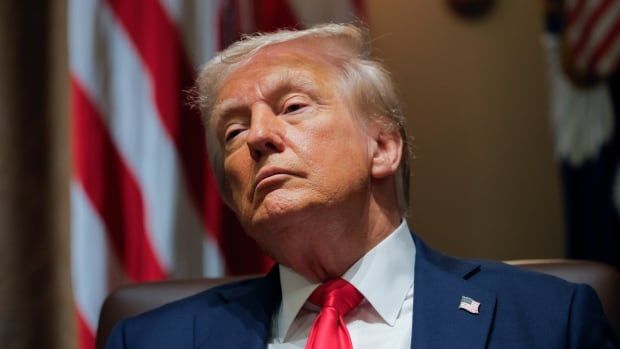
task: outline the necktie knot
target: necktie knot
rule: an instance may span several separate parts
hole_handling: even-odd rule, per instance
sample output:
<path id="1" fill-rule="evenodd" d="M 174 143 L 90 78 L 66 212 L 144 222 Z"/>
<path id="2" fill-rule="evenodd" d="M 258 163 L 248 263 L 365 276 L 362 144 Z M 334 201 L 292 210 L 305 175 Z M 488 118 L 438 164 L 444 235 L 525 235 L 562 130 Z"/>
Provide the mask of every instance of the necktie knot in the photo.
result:
<path id="1" fill-rule="evenodd" d="M 328 281 L 317 288 L 308 299 L 316 305 L 321 306 L 321 310 L 316 319 L 310 331 L 306 347 L 306 349 L 352 349 L 351 339 L 345 323 L 343 317 L 363 300 L 363 296 L 353 285 L 342 279 L 339 278 Z"/>
<path id="2" fill-rule="evenodd" d="M 364 298 L 362 294 L 352 285 L 348 282 L 340 278 L 336 278 L 327 282 L 318 287 L 311 295 L 309 299 L 314 304 L 323 308 L 333 308 L 337 310 L 341 316 L 345 316 L 348 312 L 357 306 Z"/>

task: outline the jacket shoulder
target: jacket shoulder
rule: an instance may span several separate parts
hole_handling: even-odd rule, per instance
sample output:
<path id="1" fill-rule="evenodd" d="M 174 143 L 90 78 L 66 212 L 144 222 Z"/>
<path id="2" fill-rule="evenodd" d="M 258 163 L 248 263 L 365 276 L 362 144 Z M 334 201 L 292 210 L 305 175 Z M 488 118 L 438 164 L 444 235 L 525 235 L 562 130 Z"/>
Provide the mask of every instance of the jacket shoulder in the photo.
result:
<path id="1" fill-rule="evenodd" d="M 242 294 L 251 291 L 260 278 L 255 278 L 217 286 L 188 297 L 169 303 L 149 311 L 122 320 L 115 325 L 109 338 L 107 348 L 155 348 L 192 347 L 195 315 L 202 314 L 217 313 L 218 309 L 228 302 L 221 294 Z"/>
<path id="2" fill-rule="evenodd" d="M 193 316 L 194 314 L 203 312 L 221 306 L 227 302 L 221 295 L 222 293 L 231 294 L 248 292 L 252 288 L 259 278 L 253 279 L 243 280 L 217 286 L 188 297 L 178 300 L 172 302 L 130 318 L 128 320 L 139 322 L 145 321 L 155 323 L 159 321 L 167 322 L 171 319 L 176 319 Z"/>
<path id="3" fill-rule="evenodd" d="M 563 343 L 568 348 L 618 348 L 617 339 L 605 316 L 599 299 L 593 288 L 586 284 L 573 283 L 554 276 L 532 271 L 498 262 L 477 261 L 480 265 L 480 271 L 471 277 L 471 281 L 494 291 L 497 296 L 496 323 L 508 324 L 507 326 L 497 325 L 493 331 L 497 333 L 510 333 L 517 327 L 521 333 L 534 333 L 542 328 L 546 338 L 557 336 L 556 343 Z M 516 326 L 515 317 L 525 321 Z"/>
<path id="4" fill-rule="evenodd" d="M 532 290 L 538 294 L 545 293 L 553 294 L 564 293 L 572 294 L 578 285 L 555 276 L 525 269 L 521 267 L 509 265 L 505 263 L 500 262 L 477 260 L 472 260 L 471 263 L 475 263 L 480 265 L 480 271 L 471 276 L 472 281 L 484 284 L 501 293 L 505 292 L 510 293 L 517 291 L 521 293 L 528 290 Z"/>

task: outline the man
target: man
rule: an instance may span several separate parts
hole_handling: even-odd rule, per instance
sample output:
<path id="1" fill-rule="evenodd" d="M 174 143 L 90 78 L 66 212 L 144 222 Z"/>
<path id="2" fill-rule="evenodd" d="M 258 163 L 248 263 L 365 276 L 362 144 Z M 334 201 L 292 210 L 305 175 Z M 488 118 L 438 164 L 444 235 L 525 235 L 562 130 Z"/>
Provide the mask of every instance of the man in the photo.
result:
<path id="1" fill-rule="evenodd" d="M 591 288 L 519 270 L 497 263 L 456 260 L 436 253 L 410 232 L 402 217 L 407 208 L 409 149 L 403 118 L 388 74 L 378 63 L 369 59 L 367 42 L 358 27 L 331 24 L 300 31 L 287 31 L 251 37 L 236 43 L 205 65 L 198 80 L 201 104 L 207 130 L 211 160 L 224 199 L 236 213 L 248 234 L 279 263 L 266 277 L 219 287 L 119 323 L 111 336 L 108 348 L 528 348 L 616 348 L 616 341 Z"/>

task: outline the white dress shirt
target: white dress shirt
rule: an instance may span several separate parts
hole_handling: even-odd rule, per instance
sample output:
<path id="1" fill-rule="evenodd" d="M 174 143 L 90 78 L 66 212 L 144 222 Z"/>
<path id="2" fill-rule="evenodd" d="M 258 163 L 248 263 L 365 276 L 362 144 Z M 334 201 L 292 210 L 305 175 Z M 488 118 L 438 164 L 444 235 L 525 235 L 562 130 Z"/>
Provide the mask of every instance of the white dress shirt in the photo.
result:
<path id="1" fill-rule="evenodd" d="M 411 344 L 413 305 L 413 293 L 415 246 L 406 222 L 404 219 L 397 229 L 367 253 L 341 276 L 362 292 L 365 300 L 344 317 L 354 349 L 388 349 L 410 348 Z M 272 336 L 269 341 L 268 349 L 280 349 L 305 348 L 309 331 L 320 309 L 306 300 L 320 284 L 310 282 L 289 268 L 279 265 L 282 294 L 282 303 L 272 319 Z"/>

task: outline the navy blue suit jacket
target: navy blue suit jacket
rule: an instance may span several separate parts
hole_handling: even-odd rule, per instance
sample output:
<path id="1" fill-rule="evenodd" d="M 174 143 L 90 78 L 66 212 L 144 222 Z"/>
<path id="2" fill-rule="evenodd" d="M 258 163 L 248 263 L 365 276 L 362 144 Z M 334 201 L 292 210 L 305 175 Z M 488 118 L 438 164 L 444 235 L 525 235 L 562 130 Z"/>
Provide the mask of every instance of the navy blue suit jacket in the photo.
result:
<path id="1" fill-rule="evenodd" d="M 619 348 L 618 342 L 604 315 L 598 298 L 589 286 L 570 283 L 553 277 L 517 269 L 503 264 L 483 261 L 464 261 L 442 255 L 432 250 L 414 235 L 416 248 L 413 327 L 411 349 L 432 348 L 539 348 L 543 349 L 566 348 Z M 209 348 L 216 349 L 237 348 L 265 348 L 270 337 L 271 320 L 281 301 L 281 295 L 278 268 L 274 269 L 264 277 L 221 286 L 122 321 L 115 326 L 108 343 L 108 349 Z M 481 303 L 478 316 L 458 309 L 462 296 L 468 296 Z"/>

